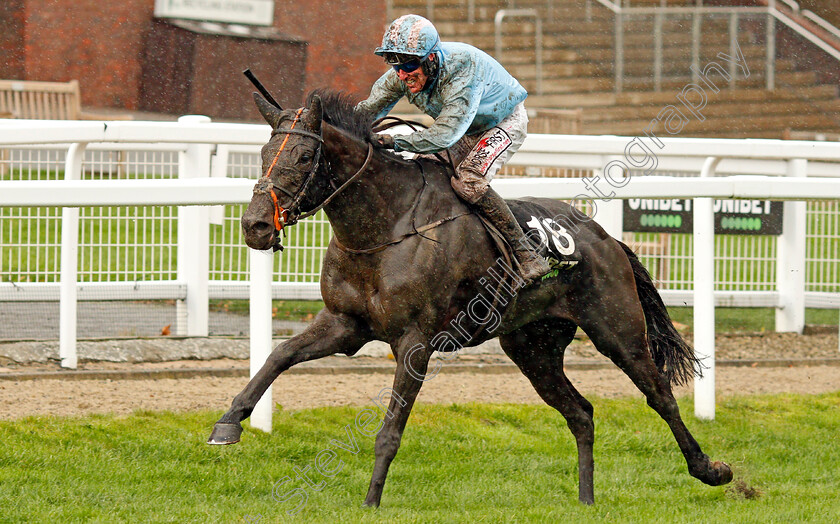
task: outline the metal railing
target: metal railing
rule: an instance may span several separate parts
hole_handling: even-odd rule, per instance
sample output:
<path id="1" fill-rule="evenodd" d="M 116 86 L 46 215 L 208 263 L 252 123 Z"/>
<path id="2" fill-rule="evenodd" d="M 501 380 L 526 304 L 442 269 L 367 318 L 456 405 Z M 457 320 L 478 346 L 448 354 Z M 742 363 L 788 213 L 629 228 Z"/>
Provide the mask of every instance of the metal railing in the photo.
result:
<path id="1" fill-rule="evenodd" d="M 664 65 L 665 25 L 666 20 L 691 18 L 691 45 L 692 81 L 696 83 L 699 79 L 698 70 L 700 66 L 701 43 L 704 20 L 716 17 L 728 17 L 728 25 L 730 57 L 735 51 L 737 34 L 742 20 L 764 18 L 764 87 L 769 90 L 776 89 L 776 23 L 780 24 L 802 37 L 806 42 L 829 55 L 840 63 L 840 30 L 811 11 L 802 11 L 797 3 L 791 0 L 767 0 L 767 6 L 751 7 L 719 7 L 705 6 L 702 0 L 679 2 L 678 6 L 669 5 L 668 0 L 662 0 L 658 7 L 644 6 L 634 7 L 631 0 L 586 0 L 585 6 L 586 20 L 591 21 L 593 7 L 597 5 L 610 11 L 614 17 L 614 57 L 613 68 L 614 90 L 622 93 L 628 80 L 626 58 L 627 22 L 640 17 L 651 17 L 653 24 L 653 47 L 651 60 L 653 88 L 658 91 L 663 88 L 663 79 L 667 77 Z M 496 32 L 496 59 L 500 57 L 499 12 L 521 12 L 515 0 L 509 0 L 507 9 L 500 10 L 495 16 Z M 798 21 L 806 20 L 814 24 L 838 42 L 828 43 Z M 461 4 L 466 4 L 467 23 L 474 23 L 476 19 L 475 0 L 461 0 Z M 546 0 L 542 14 L 549 22 L 553 20 L 556 0 Z M 542 93 L 542 43 L 537 41 L 538 65 L 538 91 Z M 434 22 L 435 10 L 435 0 L 426 0 L 426 16 Z M 387 0 L 389 19 L 393 14 L 393 0 Z M 535 9 L 528 9 L 537 12 L 537 16 L 529 14 L 541 26 L 541 14 Z M 729 86 L 734 87 L 736 80 L 735 75 L 730 75 Z M 777 9 L 777 2 L 784 6 L 785 13 Z M 536 38 L 541 41 L 542 36 L 539 31 Z"/>
<path id="2" fill-rule="evenodd" d="M 665 19 L 691 17 L 692 23 L 691 38 L 693 81 L 697 82 L 701 41 L 702 17 L 725 16 L 729 18 L 728 30 L 730 43 L 730 53 L 734 52 L 735 41 L 740 19 L 747 17 L 765 17 L 765 87 L 770 90 L 775 89 L 776 23 L 780 23 L 803 38 L 812 45 L 829 55 L 840 63 L 840 51 L 816 35 L 797 21 L 776 8 L 776 0 L 768 0 L 767 7 L 707 7 L 699 0 L 694 7 L 669 7 L 664 3 L 659 7 L 631 7 L 609 0 L 594 0 L 597 4 L 614 14 L 614 88 L 616 92 L 623 92 L 625 80 L 625 24 L 632 17 L 653 17 L 653 53 L 654 87 L 657 91 L 661 88 L 663 75 L 662 61 L 663 53 L 663 27 Z M 820 17 L 812 13 L 806 16 L 803 11 L 800 15 L 809 19 L 831 34 L 840 38 L 840 32 Z M 778 0 L 785 4 L 795 16 L 800 14 L 798 4 L 789 0 Z M 591 21 L 593 0 L 586 0 L 586 16 Z M 734 85 L 736 79 L 731 75 L 730 86 Z"/>
<path id="3" fill-rule="evenodd" d="M 467 23 L 474 23 L 476 20 L 476 14 L 475 0 L 460 0 L 462 4 L 466 2 L 467 14 Z M 426 0 L 425 17 L 433 22 L 435 21 L 435 0 Z M 549 22 L 553 21 L 555 0 L 544 0 Z M 387 0 L 386 5 L 386 17 L 389 23 L 394 19 L 394 11 L 393 0 Z M 508 0 L 508 5 L 507 9 L 517 9 L 516 0 Z"/>
<path id="4" fill-rule="evenodd" d="M 503 9 L 496 12 L 494 19 L 495 51 L 495 59 L 501 62 L 502 58 L 502 24 L 505 18 L 524 17 L 533 17 L 535 25 L 535 56 L 536 78 L 536 88 L 537 94 L 543 94 L 543 59 L 542 55 L 543 47 L 543 39 L 542 24 L 539 13 L 534 9 Z"/>
<path id="5" fill-rule="evenodd" d="M 840 41 L 840 29 L 834 26 L 821 17 L 809 10 L 799 12 L 805 18 L 816 24 L 824 30 L 831 34 Z"/>

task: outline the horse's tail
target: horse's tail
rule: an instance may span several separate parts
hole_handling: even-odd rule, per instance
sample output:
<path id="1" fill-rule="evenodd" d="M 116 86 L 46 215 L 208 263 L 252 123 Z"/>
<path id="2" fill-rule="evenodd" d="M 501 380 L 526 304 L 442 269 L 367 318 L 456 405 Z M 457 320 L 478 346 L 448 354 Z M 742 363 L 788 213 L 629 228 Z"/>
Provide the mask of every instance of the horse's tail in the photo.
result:
<path id="1" fill-rule="evenodd" d="M 685 384 L 695 374 L 702 377 L 702 365 L 695 355 L 693 349 L 682 337 L 674 327 L 663 301 L 656 288 L 649 273 L 639 260 L 634 252 L 625 244 L 619 241 L 632 267 L 638 295 L 644 311 L 647 328 L 647 339 L 650 351 L 658 370 L 665 375 L 671 384 L 680 385 Z"/>

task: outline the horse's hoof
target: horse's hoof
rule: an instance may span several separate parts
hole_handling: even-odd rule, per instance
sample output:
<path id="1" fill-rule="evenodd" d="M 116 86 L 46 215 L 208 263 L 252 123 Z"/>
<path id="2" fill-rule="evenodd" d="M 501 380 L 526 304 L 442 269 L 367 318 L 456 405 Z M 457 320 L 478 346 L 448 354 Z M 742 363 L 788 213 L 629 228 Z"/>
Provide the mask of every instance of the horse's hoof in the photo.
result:
<path id="1" fill-rule="evenodd" d="M 722 461 L 714 461 L 711 465 L 717 474 L 718 480 L 719 481 L 712 485 L 723 485 L 727 484 L 733 480 L 733 474 L 730 466 L 726 463 Z"/>
<path id="2" fill-rule="evenodd" d="M 238 423 L 216 423 L 207 443 L 211 445 L 223 445 L 234 444 L 240 441 L 240 436 L 243 430 L 242 426 Z"/>
<path id="3" fill-rule="evenodd" d="M 729 465 L 721 461 L 715 461 L 710 463 L 708 468 L 703 474 L 696 477 L 707 485 L 714 486 L 718 486 L 726 484 L 732 481 L 733 477 L 732 471 Z"/>

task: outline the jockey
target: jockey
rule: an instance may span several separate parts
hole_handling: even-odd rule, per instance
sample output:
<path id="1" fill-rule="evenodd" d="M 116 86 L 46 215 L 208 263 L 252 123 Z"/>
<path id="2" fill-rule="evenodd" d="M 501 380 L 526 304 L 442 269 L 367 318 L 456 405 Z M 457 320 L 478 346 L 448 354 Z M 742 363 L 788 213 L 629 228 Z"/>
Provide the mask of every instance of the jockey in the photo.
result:
<path id="1" fill-rule="evenodd" d="M 406 136 L 373 135 L 372 143 L 393 150 L 427 154 L 448 150 L 456 167 L 451 183 L 458 196 L 476 208 L 499 230 L 514 249 L 522 278 L 527 282 L 537 280 L 549 272 L 548 263 L 530 248 L 530 244 L 506 203 L 489 185 L 492 178 L 520 147 L 526 137 L 528 118 L 523 102 L 527 95 L 525 89 L 491 56 L 468 44 L 452 42 L 441 42 L 437 31 L 430 21 L 418 15 L 405 15 L 395 20 L 385 32 L 381 46 L 374 51 L 392 67 L 375 82 L 368 98 L 357 105 L 355 110 L 370 112 L 377 118 L 385 116 L 404 95 L 411 103 L 436 120 L 429 128 Z"/>

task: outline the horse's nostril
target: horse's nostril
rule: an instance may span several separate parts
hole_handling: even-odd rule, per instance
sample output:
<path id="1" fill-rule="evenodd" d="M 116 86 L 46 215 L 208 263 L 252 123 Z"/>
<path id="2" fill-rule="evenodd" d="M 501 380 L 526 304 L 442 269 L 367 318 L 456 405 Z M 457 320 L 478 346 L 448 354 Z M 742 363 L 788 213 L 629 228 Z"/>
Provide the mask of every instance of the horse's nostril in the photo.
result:
<path id="1" fill-rule="evenodd" d="M 241 218 L 241 225 L 244 232 L 252 232 L 261 235 L 268 234 L 273 226 L 267 222 L 250 217 L 246 215 Z"/>
<path id="2" fill-rule="evenodd" d="M 246 231 L 248 230 L 261 236 L 269 234 L 272 232 L 273 226 L 267 222 L 261 221 L 255 221 L 248 224 L 243 223 L 243 226 Z"/>

